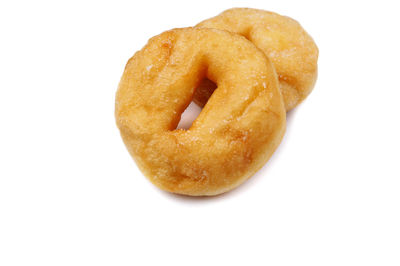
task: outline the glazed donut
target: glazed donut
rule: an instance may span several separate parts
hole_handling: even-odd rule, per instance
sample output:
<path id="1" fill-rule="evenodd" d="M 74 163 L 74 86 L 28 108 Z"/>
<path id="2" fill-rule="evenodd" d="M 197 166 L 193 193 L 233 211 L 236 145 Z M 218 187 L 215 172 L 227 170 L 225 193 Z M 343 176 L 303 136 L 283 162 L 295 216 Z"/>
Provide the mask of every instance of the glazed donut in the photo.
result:
<path id="1" fill-rule="evenodd" d="M 308 35 L 298 22 L 288 17 L 282 16 L 268 11 L 245 8 L 233 8 L 225 11 L 219 15 L 199 23 L 196 27 L 201 27 L 221 29 L 240 34 L 252 42 L 266 54 L 273 64 L 278 75 L 281 90 L 287 111 L 292 109 L 308 96 L 314 86 L 317 75 L 317 69 L 318 49 L 312 38 Z M 195 102 L 202 107 L 207 102 L 208 96 L 212 94 L 213 90 L 213 86 L 208 85 L 209 81 L 201 84 L 195 95 Z"/>
<path id="2" fill-rule="evenodd" d="M 146 46 L 135 54 L 127 63 L 116 95 L 116 119 L 122 138 L 130 153 L 145 176 L 158 187 L 169 192 L 195 196 L 219 194 L 231 190 L 246 180 L 265 164 L 280 142 L 285 130 L 285 110 L 275 71 L 265 55 L 250 42 L 240 35 L 214 29 L 185 28 L 167 31 L 150 39 Z M 188 130 L 176 129 L 182 113 L 192 100 L 195 89 L 205 76 L 219 86 Z"/>

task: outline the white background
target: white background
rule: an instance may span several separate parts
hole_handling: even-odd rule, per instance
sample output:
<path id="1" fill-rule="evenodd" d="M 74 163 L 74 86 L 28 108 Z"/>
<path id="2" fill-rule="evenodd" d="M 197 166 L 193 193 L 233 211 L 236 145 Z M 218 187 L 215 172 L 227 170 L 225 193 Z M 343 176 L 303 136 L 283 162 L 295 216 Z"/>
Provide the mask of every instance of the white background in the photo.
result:
<path id="1" fill-rule="evenodd" d="M 394 1 L 171 1 L 124 1 L 47 1 L 1 1 L 0 9 L 0 265 L 315 265 L 400 265 L 400 149 L 399 14 Z M 191 198 L 173 195 L 158 190 L 140 173 L 122 142 L 114 121 L 114 96 L 126 61 L 153 36 L 171 28 L 193 25 L 230 7 L 255 7 L 273 11 L 296 18 L 316 41 L 320 51 L 318 80 L 315 89 L 303 104 L 288 114 L 287 132 L 281 145 L 267 164 L 254 177 L 232 192 L 212 198 Z"/>

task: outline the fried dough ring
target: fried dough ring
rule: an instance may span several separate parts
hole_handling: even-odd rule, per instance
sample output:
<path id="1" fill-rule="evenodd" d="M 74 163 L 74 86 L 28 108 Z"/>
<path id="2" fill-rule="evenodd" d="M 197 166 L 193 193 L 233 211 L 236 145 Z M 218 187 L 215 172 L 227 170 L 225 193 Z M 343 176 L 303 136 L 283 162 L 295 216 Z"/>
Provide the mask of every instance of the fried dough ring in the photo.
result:
<path id="1" fill-rule="evenodd" d="M 141 170 L 157 187 L 170 192 L 189 195 L 216 195 L 232 189 L 242 183 L 265 164 L 282 139 L 285 128 L 285 111 L 275 71 L 265 55 L 250 42 L 241 36 L 224 31 L 214 29 L 187 28 L 170 30 L 150 39 L 146 46 L 135 54 L 127 63 L 116 96 L 116 120 L 122 137 L 129 151 Z M 218 86 L 207 104 L 188 130 L 176 129 L 181 114 L 190 103 L 195 89 L 205 76 L 214 81 Z"/>
<path id="2" fill-rule="evenodd" d="M 225 11 L 219 15 L 201 22 L 195 27 L 201 27 L 221 29 L 240 34 L 252 42 L 266 54 L 273 64 L 278 75 L 281 90 L 287 111 L 291 110 L 307 97 L 314 86 L 317 76 L 317 69 L 318 49 L 312 38 L 308 35 L 298 22 L 288 17 L 282 16 L 275 13 L 262 10 L 243 8 L 233 8 Z M 213 91 L 213 87 L 206 83 L 201 84 L 195 95 L 195 101 L 198 105 L 203 106 Z"/>

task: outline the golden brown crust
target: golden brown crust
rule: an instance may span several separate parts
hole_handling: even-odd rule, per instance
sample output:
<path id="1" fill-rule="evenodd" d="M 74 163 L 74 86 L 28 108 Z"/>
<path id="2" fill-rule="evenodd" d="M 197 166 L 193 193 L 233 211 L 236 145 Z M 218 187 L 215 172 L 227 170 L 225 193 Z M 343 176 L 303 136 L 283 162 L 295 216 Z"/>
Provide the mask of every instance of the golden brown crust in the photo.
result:
<path id="1" fill-rule="evenodd" d="M 250 42 L 238 35 L 219 30 L 196 28 L 187 28 L 168 31 L 152 38 L 144 48 L 138 52 L 128 61 L 116 95 L 116 120 L 125 144 L 141 170 L 155 185 L 164 190 L 176 193 L 190 195 L 216 195 L 232 189 L 242 183 L 264 165 L 281 141 L 285 128 L 285 111 L 275 71 L 265 55 Z M 195 89 L 204 77 L 214 80 L 218 87 L 189 130 L 176 129 L 181 114 L 190 103 Z"/>
<path id="2" fill-rule="evenodd" d="M 318 48 L 312 39 L 305 31 L 298 22 L 288 17 L 282 16 L 272 12 L 261 10 L 246 8 L 234 8 L 225 11 L 219 15 L 199 23 L 196 27 L 201 27 L 221 29 L 240 34 L 252 42 L 266 54 L 273 64 L 278 75 L 281 90 L 287 111 L 292 109 L 308 96 L 314 86 L 317 75 L 317 70 Z M 212 93 L 212 87 L 210 92 L 204 89 L 205 85 L 200 85 L 203 89 L 196 92 L 195 99 L 196 103 L 202 106 L 206 103 L 207 95 Z"/>

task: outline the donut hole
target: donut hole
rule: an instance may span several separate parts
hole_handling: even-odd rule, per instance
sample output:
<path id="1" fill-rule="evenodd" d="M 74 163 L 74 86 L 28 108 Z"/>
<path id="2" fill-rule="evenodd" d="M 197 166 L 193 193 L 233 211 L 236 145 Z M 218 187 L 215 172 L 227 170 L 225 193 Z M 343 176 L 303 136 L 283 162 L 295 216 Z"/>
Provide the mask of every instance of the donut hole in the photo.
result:
<path id="1" fill-rule="evenodd" d="M 196 89 L 194 93 L 194 95 L 195 103 L 202 107 L 204 107 L 208 100 L 211 96 L 217 87 L 216 83 L 211 80 L 207 78 L 204 78 Z"/>
<path id="2" fill-rule="evenodd" d="M 194 98 L 197 101 L 192 101 L 184 111 L 181 115 L 181 117 L 176 129 L 181 129 L 188 130 L 199 115 L 210 97 L 217 87 L 217 86 L 214 82 L 207 78 L 204 78 L 200 83 L 200 84 L 195 90 L 194 94 Z"/>
<path id="3" fill-rule="evenodd" d="M 198 106 L 197 104 L 192 101 L 181 115 L 181 118 L 178 124 L 176 129 L 181 129 L 188 130 L 191 126 L 192 124 L 202 111 L 202 107 Z"/>

